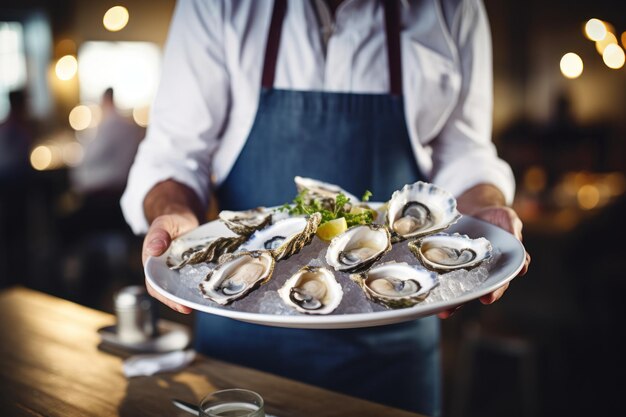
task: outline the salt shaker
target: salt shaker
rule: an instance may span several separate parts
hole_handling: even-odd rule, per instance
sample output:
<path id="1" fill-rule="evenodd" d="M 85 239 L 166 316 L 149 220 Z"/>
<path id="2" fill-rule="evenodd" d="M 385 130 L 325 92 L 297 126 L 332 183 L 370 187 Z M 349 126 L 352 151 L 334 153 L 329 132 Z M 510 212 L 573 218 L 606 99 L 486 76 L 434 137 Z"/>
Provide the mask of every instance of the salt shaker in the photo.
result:
<path id="1" fill-rule="evenodd" d="M 121 342 L 130 344 L 144 342 L 157 335 L 157 309 L 154 300 L 149 295 L 144 286 L 125 286 L 114 295 L 114 306 L 117 319 L 117 336 Z"/>

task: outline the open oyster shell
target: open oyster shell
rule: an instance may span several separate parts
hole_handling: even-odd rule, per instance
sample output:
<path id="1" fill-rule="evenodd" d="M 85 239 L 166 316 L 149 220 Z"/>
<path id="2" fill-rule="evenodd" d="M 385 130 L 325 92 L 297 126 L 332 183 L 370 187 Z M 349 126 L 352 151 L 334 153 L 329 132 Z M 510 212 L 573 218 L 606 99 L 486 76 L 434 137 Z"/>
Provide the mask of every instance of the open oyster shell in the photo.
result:
<path id="1" fill-rule="evenodd" d="M 219 304 L 225 305 L 243 297 L 270 279 L 274 270 L 275 260 L 269 251 L 253 251 L 251 252 L 240 252 L 229 256 L 224 261 L 211 271 L 207 275 L 199 285 L 200 291 L 204 297 L 210 299 Z"/>
<path id="2" fill-rule="evenodd" d="M 272 219 L 272 213 L 264 207 L 258 207 L 253 209 L 242 211 L 236 211 L 222 210 L 218 215 L 219 218 L 230 230 L 239 235 L 249 236 L 257 230 L 262 229 L 270 223 Z"/>
<path id="3" fill-rule="evenodd" d="M 343 296 L 343 291 L 341 286 L 336 280 L 332 271 L 323 267 L 305 266 L 289 278 L 285 283 L 278 291 L 280 296 L 286 304 L 292 307 L 298 311 L 307 314 L 328 314 L 335 310 L 339 305 Z"/>
<path id="4" fill-rule="evenodd" d="M 335 198 L 339 193 L 343 193 L 350 201 L 350 205 L 357 205 L 361 200 L 337 185 L 324 182 L 310 178 L 296 176 L 294 180 L 297 190 L 299 193 L 306 189 L 307 191 L 304 196 L 304 198 L 307 203 L 315 199 L 319 200 L 324 208 L 332 210 L 334 208 Z"/>
<path id="5" fill-rule="evenodd" d="M 386 218 L 386 223 L 392 234 L 392 238 L 394 242 L 438 232 L 445 229 L 456 222 L 461 216 L 456 207 L 456 200 L 448 191 L 429 183 L 419 181 L 412 184 L 408 184 L 393 193 L 388 203 Z"/>
<path id="6" fill-rule="evenodd" d="M 326 262 L 337 271 L 348 272 L 359 272 L 367 269 L 382 257 L 386 253 L 391 250 L 391 244 L 390 233 L 384 225 L 372 224 L 354 226 L 342 233 L 332 239 L 326 253 Z"/>
<path id="7" fill-rule="evenodd" d="M 353 274 L 349 277 L 359 284 L 370 300 L 391 308 L 404 308 L 412 306 L 424 300 L 433 288 L 438 285 L 438 275 L 419 266 L 412 266 L 404 262 L 391 261 L 372 267 L 369 271 L 359 274 Z"/>
<path id="8" fill-rule="evenodd" d="M 210 236 L 201 238 L 182 238 L 174 239 L 171 243 L 166 263 L 170 269 L 177 270 L 188 264 L 196 264 L 204 262 L 214 262 L 223 254 L 235 251 L 247 238 L 241 236 L 223 237 Z"/>
<path id="9" fill-rule="evenodd" d="M 434 271 L 445 272 L 461 268 L 470 269 L 477 266 L 492 256 L 492 245 L 486 238 L 482 237 L 475 239 L 471 239 L 467 235 L 439 233 L 409 242 L 408 246 L 411 251 L 421 262 L 426 267 Z"/>
<path id="10" fill-rule="evenodd" d="M 310 244 L 321 221 L 321 213 L 315 213 L 307 218 L 303 217 L 296 217 L 283 219 L 263 229 L 255 231 L 250 237 L 239 249 L 246 251 L 261 250 L 269 250 L 277 261 L 288 258 L 294 254 L 299 252 L 304 246 Z"/>

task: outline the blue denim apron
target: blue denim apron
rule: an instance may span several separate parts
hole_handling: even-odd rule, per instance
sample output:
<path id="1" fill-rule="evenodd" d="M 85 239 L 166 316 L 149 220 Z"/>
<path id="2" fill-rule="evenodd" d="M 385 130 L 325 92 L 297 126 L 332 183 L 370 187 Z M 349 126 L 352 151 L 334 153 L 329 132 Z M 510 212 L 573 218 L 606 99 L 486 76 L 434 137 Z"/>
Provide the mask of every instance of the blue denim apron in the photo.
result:
<path id="1" fill-rule="evenodd" d="M 261 205 L 272 206 L 290 202 L 296 194 L 294 175 L 310 177 L 336 184 L 358 196 L 366 190 L 371 190 L 374 200 L 386 201 L 394 190 L 422 178 L 414 159 L 405 122 L 401 86 L 398 79 L 399 57 L 397 43 L 390 46 L 392 81 L 392 94 L 364 94 L 294 91 L 273 89 L 273 69 L 284 8 L 283 0 L 277 0 L 275 7 L 269 38 L 258 112 L 245 146 L 225 181 L 216 192 L 221 209 L 242 210 Z M 196 348 L 207 355 L 377 402 L 429 415 L 438 415 L 440 406 L 439 324 L 435 316 L 388 326 L 356 329 L 308 330 L 262 326 L 198 312 L 195 334 Z M 388 27 L 397 26 L 397 22 L 389 21 L 390 8 L 386 7 Z M 399 42 L 398 33 L 392 34 L 388 28 L 387 37 Z"/>

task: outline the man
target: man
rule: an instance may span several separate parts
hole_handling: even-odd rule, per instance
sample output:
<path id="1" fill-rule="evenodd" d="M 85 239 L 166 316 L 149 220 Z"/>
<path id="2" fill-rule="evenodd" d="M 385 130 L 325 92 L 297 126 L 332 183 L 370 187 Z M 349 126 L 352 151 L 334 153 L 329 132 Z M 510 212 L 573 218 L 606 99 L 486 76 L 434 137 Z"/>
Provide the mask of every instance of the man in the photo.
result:
<path id="1" fill-rule="evenodd" d="M 148 231 L 144 243 L 144 259 L 163 253 L 173 238 L 205 221 L 203 214 L 212 188 L 222 209 L 238 210 L 292 201 L 295 174 L 337 184 L 354 193 L 371 190 L 375 199 L 385 201 L 395 189 L 420 179 L 436 183 L 457 196 L 460 211 L 488 220 L 521 237 L 521 221 L 506 204 L 512 201 L 515 186 L 509 166 L 498 158 L 490 138 L 492 102 L 489 27 L 480 1 L 417 1 L 399 4 L 395 1 L 256 1 L 196 1 L 179 2 L 174 16 L 165 53 L 162 81 L 153 109 L 149 130 L 133 167 L 122 203 L 127 219 L 137 234 Z M 436 316 L 397 325 L 363 329 L 337 330 L 284 329 L 251 325 L 200 313 L 196 330 L 197 347 L 207 354 L 409 410 L 436 416 L 440 410 L 438 324 Z M 191 311 L 149 289 L 156 298 L 182 313 Z M 486 304 L 497 300 L 505 292 L 506 286 L 482 298 Z"/>

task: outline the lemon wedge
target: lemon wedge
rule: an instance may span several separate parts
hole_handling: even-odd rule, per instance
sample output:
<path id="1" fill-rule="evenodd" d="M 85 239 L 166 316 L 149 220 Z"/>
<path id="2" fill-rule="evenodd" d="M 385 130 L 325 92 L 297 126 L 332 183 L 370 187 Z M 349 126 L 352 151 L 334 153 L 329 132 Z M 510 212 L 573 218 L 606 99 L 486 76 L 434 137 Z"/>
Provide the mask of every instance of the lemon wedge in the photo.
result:
<path id="1" fill-rule="evenodd" d="M 341 217 L 341 218 L 334 219 L 322 224 L 317 228 L 316 234 L 321 240 L 329 242 L 331 239 L 343 232 L 347 230 L 348 226 L 345 218 Z"/>

